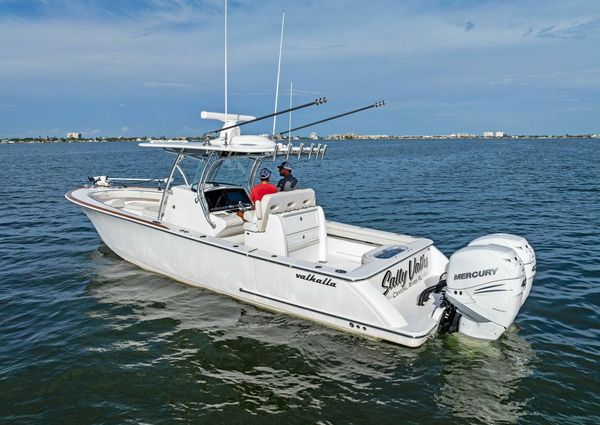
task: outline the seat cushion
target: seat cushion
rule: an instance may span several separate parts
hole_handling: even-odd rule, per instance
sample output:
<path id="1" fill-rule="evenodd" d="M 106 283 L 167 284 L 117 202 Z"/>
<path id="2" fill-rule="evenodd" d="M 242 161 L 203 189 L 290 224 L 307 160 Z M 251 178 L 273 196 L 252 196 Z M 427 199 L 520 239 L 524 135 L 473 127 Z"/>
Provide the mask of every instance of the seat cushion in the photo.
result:
<path id="1" fill-rule="evenodd" d="M 243 226 L 244 230 L 252 231 L 253 232 L 257 232 L 259 231 L 258 224 L 258 219 L 255 210 L 249 210 L 244 212 L 244 222 Z"/>

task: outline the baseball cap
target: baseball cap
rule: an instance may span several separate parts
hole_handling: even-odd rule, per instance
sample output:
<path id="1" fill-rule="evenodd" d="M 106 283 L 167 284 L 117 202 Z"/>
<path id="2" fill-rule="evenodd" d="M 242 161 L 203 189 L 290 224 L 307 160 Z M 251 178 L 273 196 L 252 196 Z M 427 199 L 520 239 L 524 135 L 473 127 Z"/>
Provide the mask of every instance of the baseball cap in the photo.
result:
<path id="1" fill-rule="evenodd" d="M 261 170 L 259 176 L 261 180 L 268 179 L 271 177 L 271 172 L 269 169 L 265 168 L 264 168 L 262 169 Z"/>
<path id="2" fill-rule="evenodd" d="M 277 167 L 280 169 L 285 169 L 291 171 L 292 171 L 292 168 L 290 163 L 286 161 L 284 161 Z"/>

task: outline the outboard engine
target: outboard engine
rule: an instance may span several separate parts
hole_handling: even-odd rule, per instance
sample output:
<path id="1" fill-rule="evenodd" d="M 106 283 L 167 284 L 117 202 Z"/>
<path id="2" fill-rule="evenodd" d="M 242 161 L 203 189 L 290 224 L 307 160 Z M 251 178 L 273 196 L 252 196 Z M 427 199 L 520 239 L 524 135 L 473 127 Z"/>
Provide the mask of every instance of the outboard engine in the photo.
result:
<path id="1" fill-rule="evenodd" d="M 525 239 L 507 234 L 495 234 L 476 239 L 466 247 L 459 250 L 452 255 L 447 266 L 447 285 L 445 297 L 456 309 L 460 315 L 458 331 L 473 337 L 495 341 L 512 324 L 524 301 L 529 294 L 535 272 L 535 254 Z"/>
<path id="2" fill-rule="evenodd" d="M 494 234 L 488 235 L 475 239 L 469 243 L 469 246 L 481 246 L 491 244 L 501 245 L 513 249 L 524 264 L 527 281 L 524 291 L 521 306 L 528 297 L 532 287 L 533 279 L 536 273 L 536 259 L 534 251 L 525 238 L 510 234 L 498 233 Z"/>

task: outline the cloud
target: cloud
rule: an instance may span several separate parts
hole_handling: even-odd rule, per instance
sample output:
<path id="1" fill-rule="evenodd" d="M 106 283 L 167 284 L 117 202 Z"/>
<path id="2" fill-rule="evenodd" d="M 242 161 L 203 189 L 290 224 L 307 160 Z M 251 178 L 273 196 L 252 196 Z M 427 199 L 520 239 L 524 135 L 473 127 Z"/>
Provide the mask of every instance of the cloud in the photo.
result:
<path id="1" fill-rule="evenodd" d="M 575 23 L 564 27 L 560 27 L 556 25 L 552 25 L 542 28 L 535 33 L 536 37 L 542 38 L 575 39 L 600 38 L 600 19 L 596 19 L 581 23 Z"/>
<path id="2" fill-rule="evenodd" d="M 14 110 L 17 108 L 16 105 L 12 104 L 4 103 L 0 103 L 0 112 L 5 112 L 9 111 Z"/>
<path id="3" fill-rule="evenodd" d="M 126 126 L 122 126 L 124 127 L 120 127 L 122 128 L 120 129 L 121 133 L 128 133 L 130 131 L 130 127 Z"/>
<path id="4" fill-rule="evenodd" d="M 292 93 L 294 97 L 299 96 L 323 96 L 325 93 L 322 91 L 311 90 L 307 90 L 297 89 L 295 86 L 293 89 L 293 93 Z M 284 90 L 282 93 L 283 96 L 289 95 L 289 91 Z"/>
<path id="5" fill-rule="evenodd" d="M 507 85 L 515 83 L 515 78 L 513 77 L 505 76 L 491 81 L 490 80 L 488 84 L 493 85 Z"/>
<path id="6" fill-rule="evenodd" d="M 437 101 L 457 105 L 457 112 L 467 114 L 473 107 L 482 115 L 494 112 L 491 99 L 501 97 L 512 100 L 523 91 L 532 100 L 542 93 L 565 89 L 560 95 L 580 97 L 583 90 L 599 96 L 600 78 L 597 72 L 580 72 L 600 67 L 597 51 L 600 21 L 600 2 L 548 0 L 541 9 L 537 0 L 513 2 L 474 0 L 347 1 L 342 8 L 339 1 L 239 0 L 229 1 L 229 79 L 230 109 L 244 113 L 272 110 L 282 7 L 287 10 L 280 92 L 286 97 L 290 81 L 294 81 L 294 97 L 326 95 L 336 102 L 361 105 L 366 98 L 425 99 L 422 109 L 414 112 L 412 122 L 403 122 L 385 110 L 379 114 L 387 118 L 391 127 L 436 125 L 425 119 L 415 120 L 417 113 L 425 115 L 435 111 Z M 0 0 L 0 94 L 0 121 L 5 118 L 0 130 L 20 134 L 35 128 L 120 128 L 123 122 L 135 123 L 134 131 L 162 134 L 203 125 L 196 116 L 203 107 L 214 111 L 223 106 L 223 0 L 130 0 L 124 3 L 107 0 L 54 0 L 46 4 L 31 0 Z M 351 122 L 358 124 L 371 122 L 367 113 Z M 523 103 L 523 111 L 539 111 L 538 105 Z M 475 104 L 460 104 L 465 97 L 476 99 Z M 119 109 L 120 104 L 137 106 Z"/>
<path id="7" fill-rule="evenodd" d="M 348 45 L 342 43 L 339 43 L 335 44 L 311 46 L 294 44 L 293 44 L 288 47 L 286 47 L 286 50 L 290 50 L 309 51 L 326 50 L 339 49 L 347 46 Z"/>
<path id="8" fill-rule="evenodd" d="M 531 24 L 523 34 L 524 37 L 533 37 L 549 39 L 577 40 L 592 39 L 600 38 L 600 19 L 594 19 L 583 23 L 575 22 L 563 22 L 559 24 L 557 23 L 537 28 Z"/>
<path id="9" fill-rule="evenodd" d="M 142 84 L 146 87 L 154 88 L 183 89 L 192 89 L 192 85 L 190 84 L 185 83 L 169 82 L 163 82 L 147 81 Z"/>
<path id="10" fill-rule="evenodd" d="M 63 8 L 47 6 L 44 19 L 22 18 L 16 19 L 0 14 L 0 39 L 4 40 L 0 55 L 0 76 L 9 79 L 13 76 L 49 79 L 77 79 L 88 88 L 92 81 L 143 80 L 143 87 L 196 91 L 202 89 L 191 82 L 202 82 L 207 87 L 214 87 L 214 81 L 222 80 L 223 37 L 221 1 L 174 1 L 126 2 L 112 9 L 113 2 L 93 1 L 62 1 Z M 439 13 L 440 5 L 435 2 L 431 8 L 415 11 L 414 3 L 386 3 L 388 7 L 381 10 L 373 5 L 357 2 L 341 12 L 335 3 L 325 1 L 298 5 L 290 3 L 284 39 L 284 67 L 319 63 L 320 68 L 339 61 L 387 59 L 392 55 L 406 60 L 415 55 L 482 47 L 491 48 L 524 44 L 521 36 L 532 24 L 508 25 L 514 17 L 508 9 L 486 3 L 478 8 L 474 6 L 477 2 L 462 3 L 462 7 Z M 243 69 L 247 75 L 273 74 L 279 38 L 279 10 L 274 12 L 266 6 L 252 6 L 246 2 L 234 2 L 230 19 L 230 69 L 234 79 L 236 70 Z M 457 22 L 464 22 L 465 7 L 474 18 L 457 27 Z M 555 29 L 543 31 L 549 26 L 542 26 L 541 37 L 549 37 Z M 586 25 L 579 29 L 572 28 L 567 33 L 583 33 Z M 475 28 L 477 22 L 477 38 L 470 34 Z M 242 24 L 249 21 L 254 22 L 251 27 Z M 83 22 L 78 16 L 91 17 Z M 311 19 L 308 27 L 305 20 L 309 15 Z"/>
<path id="11" fill-rule="evenodd" d="M 529 26 L 526 31 L 523 32 L 523 37 L 527 37 L 533 34 L 535 30 L 536 29 L 532 26 Z"/>

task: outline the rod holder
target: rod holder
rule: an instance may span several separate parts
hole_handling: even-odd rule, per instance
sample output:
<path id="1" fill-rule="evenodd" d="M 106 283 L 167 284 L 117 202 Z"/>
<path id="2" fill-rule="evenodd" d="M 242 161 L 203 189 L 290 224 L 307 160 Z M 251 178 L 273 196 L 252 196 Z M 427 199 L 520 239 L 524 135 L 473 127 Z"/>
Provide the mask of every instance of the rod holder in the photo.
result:
<path id="1" fill-rule="evenodd" d="M 321 159 L 323 159 L 328 146 L 329 145 L 325 144 L 324 145 L 322 149 L 321 155 Z"/>

